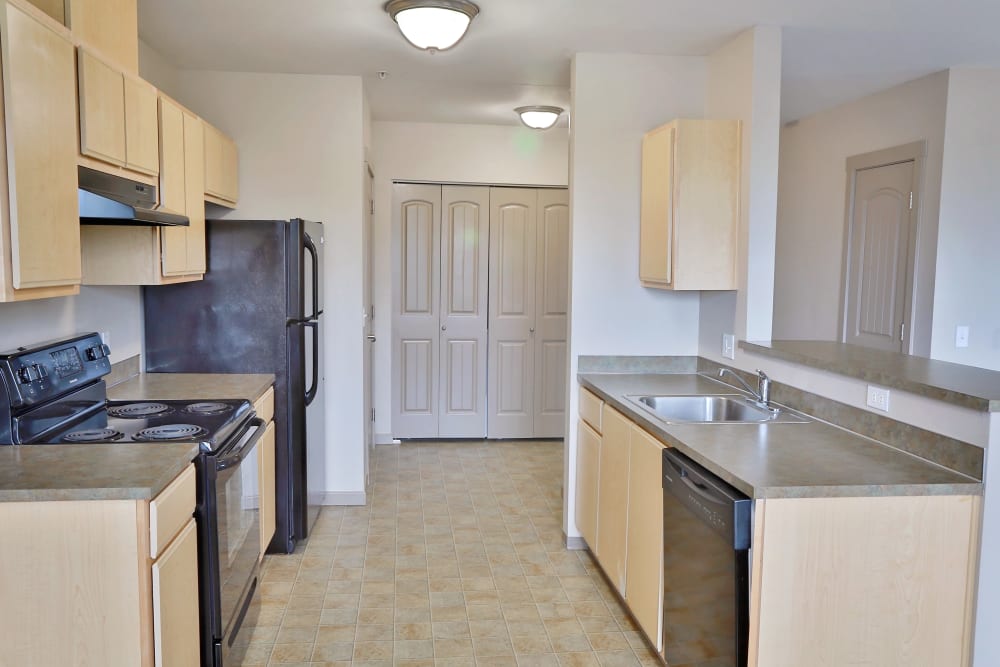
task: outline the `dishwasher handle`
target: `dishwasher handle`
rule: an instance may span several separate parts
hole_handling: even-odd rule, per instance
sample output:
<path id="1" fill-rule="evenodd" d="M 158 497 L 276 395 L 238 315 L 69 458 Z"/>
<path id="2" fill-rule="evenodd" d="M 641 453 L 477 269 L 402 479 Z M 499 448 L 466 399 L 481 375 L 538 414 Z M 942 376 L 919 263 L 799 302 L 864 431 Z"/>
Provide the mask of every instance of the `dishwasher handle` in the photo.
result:
<path id="1" fill-rule="evenodd" d="M 666 448 L 663 453 L 663 481 L 664 503 L 672 502 L 681 504 L 692 514 L 709 528 L 728 541 L 735 550 L 748 549 L 750 545 L 751 527 L 750 517 L 752 501 L 745 495 L 689 458 L 671 448 Z"/>

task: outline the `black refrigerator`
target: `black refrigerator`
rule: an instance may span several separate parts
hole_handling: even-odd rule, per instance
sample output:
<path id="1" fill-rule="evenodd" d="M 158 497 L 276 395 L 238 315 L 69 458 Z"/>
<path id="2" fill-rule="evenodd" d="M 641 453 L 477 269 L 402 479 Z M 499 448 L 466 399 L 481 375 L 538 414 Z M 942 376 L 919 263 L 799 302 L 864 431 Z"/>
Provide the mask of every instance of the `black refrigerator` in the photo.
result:
<path id="1" fill-rule="evenodd" d="M 323 224 L 299 219 L 272 221 L 243 221 L 223 219 L 207 221 L 207 272 L 201 281 L 143 288 L 146 371 L 151 372 L 202 373 L 271 373 L 275 375 L 276 477 L 276 532 L 267 552 L 291 554 L 297 542 L 307 537 L 319 511 L 325 462 L 323 387 Z"/>

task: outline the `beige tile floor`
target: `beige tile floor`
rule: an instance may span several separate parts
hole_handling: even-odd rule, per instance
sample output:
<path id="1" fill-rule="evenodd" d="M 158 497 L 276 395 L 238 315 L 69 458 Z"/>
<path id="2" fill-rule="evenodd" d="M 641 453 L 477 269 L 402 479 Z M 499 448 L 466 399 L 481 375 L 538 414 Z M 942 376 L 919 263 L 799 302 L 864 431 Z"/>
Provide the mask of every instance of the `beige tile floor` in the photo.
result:
<path id="1" fill-rule="evenodd" d="M 269 665 L 602 665 L 609 666 L 658 664 L 586 552 L 565 550 L 561 534 L 562 443 L 548 442 L 412 443 L 378 447 L 373 461 L 374 491 L 368 507 L 325 507 L 306 546 L 289 556 L 266 557 L 258 601 L 236 644 L 236 663 L 246 667 Z"/>

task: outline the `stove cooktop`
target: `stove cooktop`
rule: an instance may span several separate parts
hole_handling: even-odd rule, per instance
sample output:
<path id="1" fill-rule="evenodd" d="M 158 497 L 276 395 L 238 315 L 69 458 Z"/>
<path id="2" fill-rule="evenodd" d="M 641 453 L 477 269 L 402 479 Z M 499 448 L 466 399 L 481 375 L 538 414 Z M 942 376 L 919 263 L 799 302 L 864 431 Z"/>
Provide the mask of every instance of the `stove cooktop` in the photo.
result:
<path id="1" fill-rule="evenodd" d="M 252 416 L 252 405 L 246 400 L 173 401 L 108 402 L 107 406 L 49 439 L 54 443 L 172 442 L 198 441 L 203 451 L 212 452 Z"/>

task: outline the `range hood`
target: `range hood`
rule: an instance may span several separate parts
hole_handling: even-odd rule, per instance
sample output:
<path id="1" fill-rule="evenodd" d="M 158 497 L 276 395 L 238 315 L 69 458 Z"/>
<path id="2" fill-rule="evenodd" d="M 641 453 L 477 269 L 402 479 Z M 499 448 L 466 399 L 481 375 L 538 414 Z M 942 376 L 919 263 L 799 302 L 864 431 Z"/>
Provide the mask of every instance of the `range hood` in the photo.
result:
<path id="1" fill-rule="evenodd" d="M 81 224 L 119 225 L 180 226 L 187 226 L 191 223 L 186 216 L 157 209 L 157 191 L 156 187 L 121 177 L 108 174 L 81 166 L 78 170 L 79 188 L 78 193 Z"/>

